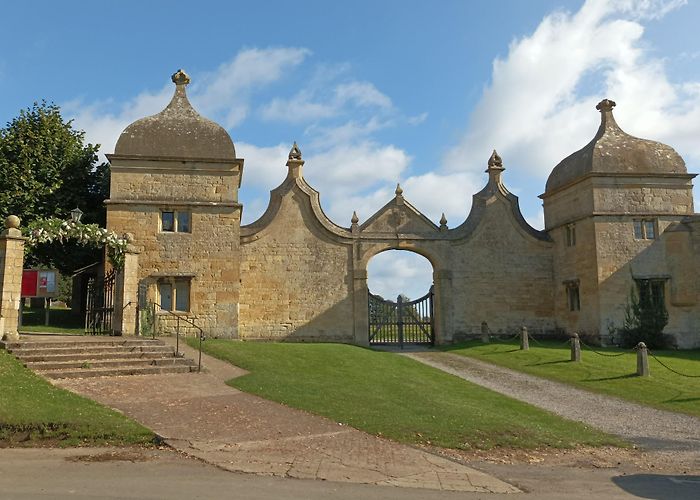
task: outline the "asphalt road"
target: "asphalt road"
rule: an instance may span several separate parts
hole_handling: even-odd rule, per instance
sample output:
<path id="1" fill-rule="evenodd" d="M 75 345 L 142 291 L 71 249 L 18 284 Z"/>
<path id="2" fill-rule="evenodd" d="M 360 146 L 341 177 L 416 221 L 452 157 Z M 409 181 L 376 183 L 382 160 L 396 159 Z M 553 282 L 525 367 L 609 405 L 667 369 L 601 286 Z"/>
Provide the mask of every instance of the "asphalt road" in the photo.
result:
<path id="1" fill-rule="evenodd" d="M 294 479 L 227 472 L 168 450 L 78 449 L 0 449 L 0 499 L 77 499 L 90 498 L 113 499 L 215 499 L 230 498 L 255 500 L 270 499 L 349 499 L 376 500 L 383 499 L 422 500 L 445 499 L 570 499 L 575 500 L 649 498 L 653 499 L 696 500 L 700 491 L 700 476 L 677 476 L 653 474 L 637 474 L 621 475 L 617 469 L 601 469 L 550 467 L 519 465 L 490 465 L 488 471 L 516 484 L 527 492 L 510 495 L 455 492 Z"/>

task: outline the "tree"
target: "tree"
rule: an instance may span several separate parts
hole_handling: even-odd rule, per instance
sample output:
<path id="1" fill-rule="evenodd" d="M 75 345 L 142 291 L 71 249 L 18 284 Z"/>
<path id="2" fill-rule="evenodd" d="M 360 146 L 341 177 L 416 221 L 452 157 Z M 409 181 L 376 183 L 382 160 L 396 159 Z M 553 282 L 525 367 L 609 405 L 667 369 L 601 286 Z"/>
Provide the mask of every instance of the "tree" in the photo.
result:
<path id="1" fill-rule="evenodd" d="M 668 341 L 663 334 L 663 330 L 668 322 L 668 313 L 665 306 L 662 293 L 655 297 L 651 290 L 649 280 L 641 280 L 639 294 L 635 293 L 634 286 L 630 292 L 630 296 L 626 308 L 625 320 L 620 332 L 623 346 L 631 347 L 642 341 L 650 348 L 662 348 L 667 347 Z"/>
<path id="2" fill-rule="evenodd" d="M 71 209 L 78 207 L 84 212 L 83 222 L 105 225 L 105 213 L 103 202 L 109 191 L 109 171 L 107 163 L 98 163 L 97 151 L 100 145 L 84 144 L 84 132 L 74 129 L 71 121 L 63 120 L 58 105 L 42 102 L 24 110 L 5 127 L 0 129 L 0 214 L 3 218 L 11 214 L 18 215 L 24 227 L 38 219 L 54 217 L 68 218 Z M 57 268 L 64 273 L 70 273 L 76 269 L 100 259 L 100 250 L 73 243 L 38 246 L 28 257 L 27 265 L 44 265 Z"/>

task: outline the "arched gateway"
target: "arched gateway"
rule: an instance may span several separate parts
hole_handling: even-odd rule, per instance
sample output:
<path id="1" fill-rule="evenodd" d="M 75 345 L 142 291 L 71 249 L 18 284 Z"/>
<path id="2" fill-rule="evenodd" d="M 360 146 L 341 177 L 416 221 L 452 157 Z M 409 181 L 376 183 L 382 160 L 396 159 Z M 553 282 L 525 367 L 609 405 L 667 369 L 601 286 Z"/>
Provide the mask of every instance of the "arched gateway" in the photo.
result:
<path id="1" fill-rule="evenodd" d="M 304 179 L 302 153 L 295 143 L 288 156 L 286 180 L 271 192 L 269 207 L 259 220 L 241 227 L 241 205 L 237 202 L 244 160 L 237 157 L 231 138 L 222 127 L 198 115 L 186 97 L 187 75 L 180 71 L 172 76 L 177 88 L 171 102 L 161 113 L 139 120 L 123 131 L 111 159 L 111 191 L 107 206 L 107 228 L 119 234 L 132 233 L 139 264 L 125 287 L 135 295 L 125 303 L 155 302 L 163 308 L 191 316 L 211 336 L 253 339 L 348 342 L 369 345 L 371 316 L 367 282 L 367 263 L 374 255 L 389 249 L 407 249 L 427 257 L 433 266 L 432 336 L 437 345 L 480 333 L 484 321 L 492 332 L 512 332 L 524 325 L 535 332 L 576 331 L 605 335 L 607 322 L 621 320 L 632 280 L 672 279 L 669 328 L 689 345 L 696 341 L 686 330 L 700 314 L 693 277 L 681 269 L 698 268 L 700 232 L 692 207 L 691 173 L 671 154 L 647 163 L 660 172 L 634 172 L 635 162 L 611 165 L 628 148 L 634 158 L 659 152 L 657 145 L 625 135 L 612 120 L 612 101 L 603 101 L 601 130 L 591 144 L 562 163 L 544 195 L 546 231 L 535 230 L 522 218 L 516 197 L 502 185 L 503 163 L 495 151 L 488 161 L 486 186 L 474 196 L 468 219 L 451 229 L 444 218 L 436 225 L 408 202 L 399 186 L 391 200 L 365 222 L 353 215 L 347 228 L 336 224 L 323 213 L 318 194 Z M 637 241 L 637 227 L 655 229 L 644 234 L 655 237 L 669 227 L 662 239 Z M 616 240 L 627 253 L 616 260 L 606 258 L 617 251 Z M 615 218 L 615 232 L 605 233 L 611 219 Z M 614 204 L 630 199 L 622 213 Z M 593 148 L 602 154 L 592 157 L 586 148 Z M 618 156 L 605 154 L 605 147 L 618 152 Z"/>
<path id="2" fill-rule="evenodd" d="M 253 339 L 348 342 L 366 345 L 370 342 L 370 317 L 367 281 L 367 263 L 374 255 L 389 249 L 407 249 L 425 256 L 433 265 L 432 336 L 435 343 L 445 343 L 478 330 L 486 320 L 493 331 L 519 328 L 523 323 L 538 330 L 555 329 L 552 295 L 552 243 L 548 235 L 530 228 L 520 213 L 516 197 L 509 193 L 500 181 L 503 167 L 495 151 L 488 162 L 488 184 L 475 196 L 468 220 L 451 230 L 444 219 L 436 225 L 408 202 L 399 186 L 391 200 L 364 223 L 353 214 L 349 228 L 337 225 L 323 213 L 318 194 L 304 179 L 302 153 L 295 143 L 289 154 L 286 180 L 272 192 L 266 212 L 254 223 L 241 227 L 238 191 L 244 167 L 224 129 L 195 113 L 184 92 L 189 79 L 182 71 L 173 76 L 177 92 L 164 112 L 138 121 L 126 128 L 109 158 L 111 163 L 111 191 L 107 206 L 108 228 L 118 233 L 132 232 L 138 255 L 138 287 L 145 296 L 132 301 L 152 300 L 167 308 L 192 315 L 209 335 Z"/>

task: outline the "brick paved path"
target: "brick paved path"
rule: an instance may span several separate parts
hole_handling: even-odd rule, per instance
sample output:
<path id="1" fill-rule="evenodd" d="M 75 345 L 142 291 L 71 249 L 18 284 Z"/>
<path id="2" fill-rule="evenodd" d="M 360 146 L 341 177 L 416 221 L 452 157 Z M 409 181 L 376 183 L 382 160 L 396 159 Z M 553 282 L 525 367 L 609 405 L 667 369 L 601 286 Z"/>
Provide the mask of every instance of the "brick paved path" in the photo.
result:
<path id="1" fill-rule="evenodd" d="M 312 478 L 336 481 L 475 492 L 516 493 L 518 489 L 490 475 L 432 454 L 370 435 L 325 419 L 244 393 L 225 385 L 223 381 L 246 372 L 204 355 L 207 373 L 57 380 L 56 384 L 120 410 L 165 438 L 167 443 L 181 451 L 227 470 L 297 478 Z M 194 351 L 187 351 L 187 355 L 196 359 Z"/>

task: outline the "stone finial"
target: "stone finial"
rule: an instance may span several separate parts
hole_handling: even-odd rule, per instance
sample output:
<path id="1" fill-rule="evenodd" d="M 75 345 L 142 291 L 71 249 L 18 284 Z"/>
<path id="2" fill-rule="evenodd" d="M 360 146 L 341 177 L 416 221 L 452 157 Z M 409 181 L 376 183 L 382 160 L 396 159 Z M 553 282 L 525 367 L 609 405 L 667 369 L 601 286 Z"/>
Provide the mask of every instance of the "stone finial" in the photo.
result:
<path id="1" fill-rule="evenodd" d="M 600 111 L 601 113 L 604 112 L 610 112 L 616 105 L 615 101 L 610 100 L 606 98 L 601 101 L 596 105 L 596 109 Z"/>
<path id="2" fill-rule="evenodd" d="M 178 71 L 171 76 L 172 81 L 177 85 L 186 85 L 190 83 L 190 78 L 184 70 L 180 69 L 178 69 Z"/>
<path id="3" fill-rule="evenodd" d="M 502 159 L 501 158 L 498 154 L 496 150 L 494 149 L 488 161 L 488 166 L 490 169 L 493 168 L 497 168 L 502 169 L 503 167 Z"/>
<path id="4" fill-rule="evenodd" d="M 440 219 L 439 224 L 440 222 L 440 229 L 442 230 L 446 230 L 447 228 L 447 220 L 444 212 L 443 212 Z"/>
<path id="5" fill-rule="evenodd" d="M 4 224 L 6 229 L 19 229 L 20 225 L 21 222 L 19 217 L 15 215 L 10 215 L 5 219 L 5 223 Z"/>
<path id="6" fill-rule="evenodd" d="M 398 182 L 397 185 L 395 192 L 396 196 L 402 196 L 403 192 L 403 190 Z"/>
<path id="7" fill-rule="evenodd" d="M 358 215 L 357 217 L 356 211 L 353 211 L 353 214 L 351 218 L 351 224 L 356 225 L 354 224 L 358 224 L 359 220 Z"/>
<path id="8" fill-rule="evenodd" d="M 302 160 L 302 154 L 296 142 L 295 140 L 287 158 L 290 160 Z"/>
<path id="9" fill-rule="evenodd" d="M 289 168 L 288 173 L 288 177 L 296 178 L 300 178 L 303 176 L 302 172 L 302 168 L 305 162 L 302 158 L 302 154 L 295 140 L 288 156 L 288 160 L 286 164 Z"/>

